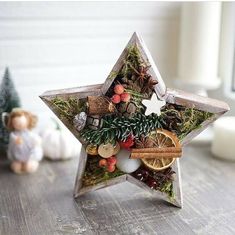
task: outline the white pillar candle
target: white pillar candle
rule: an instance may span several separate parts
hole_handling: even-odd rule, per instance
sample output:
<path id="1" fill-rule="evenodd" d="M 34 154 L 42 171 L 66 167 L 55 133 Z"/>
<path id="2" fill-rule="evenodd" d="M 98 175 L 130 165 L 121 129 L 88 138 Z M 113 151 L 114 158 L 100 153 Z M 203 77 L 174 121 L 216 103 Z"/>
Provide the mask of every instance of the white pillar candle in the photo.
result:
<path id="1" fill-rule="evenodd" d="M 182 7 L 181 20 L 179 51 L 178 78 L 178 82 L 200 86 L 207 89 L 213 89 L 219 87 L 220 81 L 217 76 L 219 47 L 220 29 L 221 2 L 198 2 L 196 3 L 183 3 Z"/>
<path id="2" fill-rule="evenodd" d="M 235 117 L 225 117 L 218 119 L 214 124 L 214 138 L 212 144 L 212 152 L 216 157 L 229 160 L 234 160 L 235 162 Z"/>

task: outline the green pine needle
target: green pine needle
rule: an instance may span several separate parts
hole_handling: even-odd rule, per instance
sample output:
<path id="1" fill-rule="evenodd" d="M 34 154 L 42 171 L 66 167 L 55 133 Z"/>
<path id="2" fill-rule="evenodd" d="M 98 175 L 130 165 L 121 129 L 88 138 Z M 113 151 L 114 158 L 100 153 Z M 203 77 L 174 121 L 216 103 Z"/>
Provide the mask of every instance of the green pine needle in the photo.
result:
<path id="1" fill-rule="evenodd" d="M 153 113 L 147 116 L 143 115 L 145 114 L 137 113 L 134 117 L 130 118 L 124 116 L 118 117 L 111 116 L 107 116 L 103 118 L 103 124 L 102 128 L 97 130 L 93 130 L 86 128 L 81 132 L 81 136 L 85 141 L 90 143 L 99 145 L 102 143 L 114 143 L 118 140 L 125 141 L 129 135 L 133 135 L 136 139 L 142 135 L 147 135 L 151 131 L 157 128 L 162 128 L 160 119 L 162 118 L 157 115 Z"/>

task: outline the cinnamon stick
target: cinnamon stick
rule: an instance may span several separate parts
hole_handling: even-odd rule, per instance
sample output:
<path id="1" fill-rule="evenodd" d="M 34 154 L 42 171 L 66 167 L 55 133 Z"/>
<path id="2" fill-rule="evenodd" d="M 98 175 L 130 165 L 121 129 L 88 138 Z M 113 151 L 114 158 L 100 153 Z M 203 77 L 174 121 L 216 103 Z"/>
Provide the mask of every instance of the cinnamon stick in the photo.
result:
<path id="1" fill-rule="evenodd" d="M 132 148 L 132 153 L 177 153 L 175 152 L 179 153 L 182 152 L 182 148 L 180 147 L 154 147 L 152 148 Z"/>
<path id="2" fill-rule="evenodd" d="M 181 153 L 131 153 L 130 158 L 134 159 L 145 158 L 160 158 L 158 159 L 165 158 L 177 158 L 181 157 Z"/>
<path id="3" fill-rule="evenodd" d="M 147 148 L 135 149 L 137 148 L 132 149 L 132 154 L 131 152 L 130 158 L 136 159 L 139 158 L 173 158 L 177 158 L 181 157 L 182 153 L 182 149 L 179 147 L 165 147 L 161 148 Z"/>

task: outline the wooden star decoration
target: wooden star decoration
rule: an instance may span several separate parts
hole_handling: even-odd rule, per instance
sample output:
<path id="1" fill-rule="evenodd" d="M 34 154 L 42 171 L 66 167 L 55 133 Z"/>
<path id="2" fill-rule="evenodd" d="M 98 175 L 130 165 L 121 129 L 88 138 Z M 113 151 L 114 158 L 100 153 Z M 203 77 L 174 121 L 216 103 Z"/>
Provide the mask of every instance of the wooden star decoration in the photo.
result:
<path id="1" fill-rule="evenodd" d="M 183 147 L 215 120 L 230 109 L 224 102 L 192 94 L 182 91 L 166 87 L 156 66 L 148 50 L 140 37 L 134 33 L 106 80 L 103 84 L 60 90 L 49 91 L 44 93 L 40 97 L 82 144 L 77 175 L 74 192 L 75 199 L 85 193 L 127 181 L 136 185 L 160 197 L 178 207 L 182 207 L 182 198 L 179 159 Z M 158 100 L 165 102 L 160 114 L 153 113 L 149 115 L 145 114 L 146 108 L 141 101 L 150 100 L 154 92 Z"/>

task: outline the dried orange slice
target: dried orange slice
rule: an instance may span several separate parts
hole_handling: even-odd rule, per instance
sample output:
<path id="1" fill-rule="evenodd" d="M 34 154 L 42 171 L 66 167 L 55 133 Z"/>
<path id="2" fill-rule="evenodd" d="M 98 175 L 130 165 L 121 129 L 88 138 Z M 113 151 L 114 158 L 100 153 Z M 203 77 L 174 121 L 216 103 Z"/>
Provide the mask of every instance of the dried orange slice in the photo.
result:
<path id="1" fill-rule="evenodd" d="M 179 141 L 177 137 L 174 133 L 164 129 L 156 129 L 156 130 L 150 133 L 147 138 L 149 138 L 153 143 L 155 147 L 160 147 L 158 148 L 165 147 L 180 147 L 180 145 Z M 165 158 L 156 159 L 158 158 L 145 158 L 141 159 L 144 165 L 150 169 L 156 171 L 164 170 L 165 169 L 169 167 L 174 163 L 175 159 L 176 158 L 171 158 L 169 155 L 169 158 L 163 157 Z"/>

